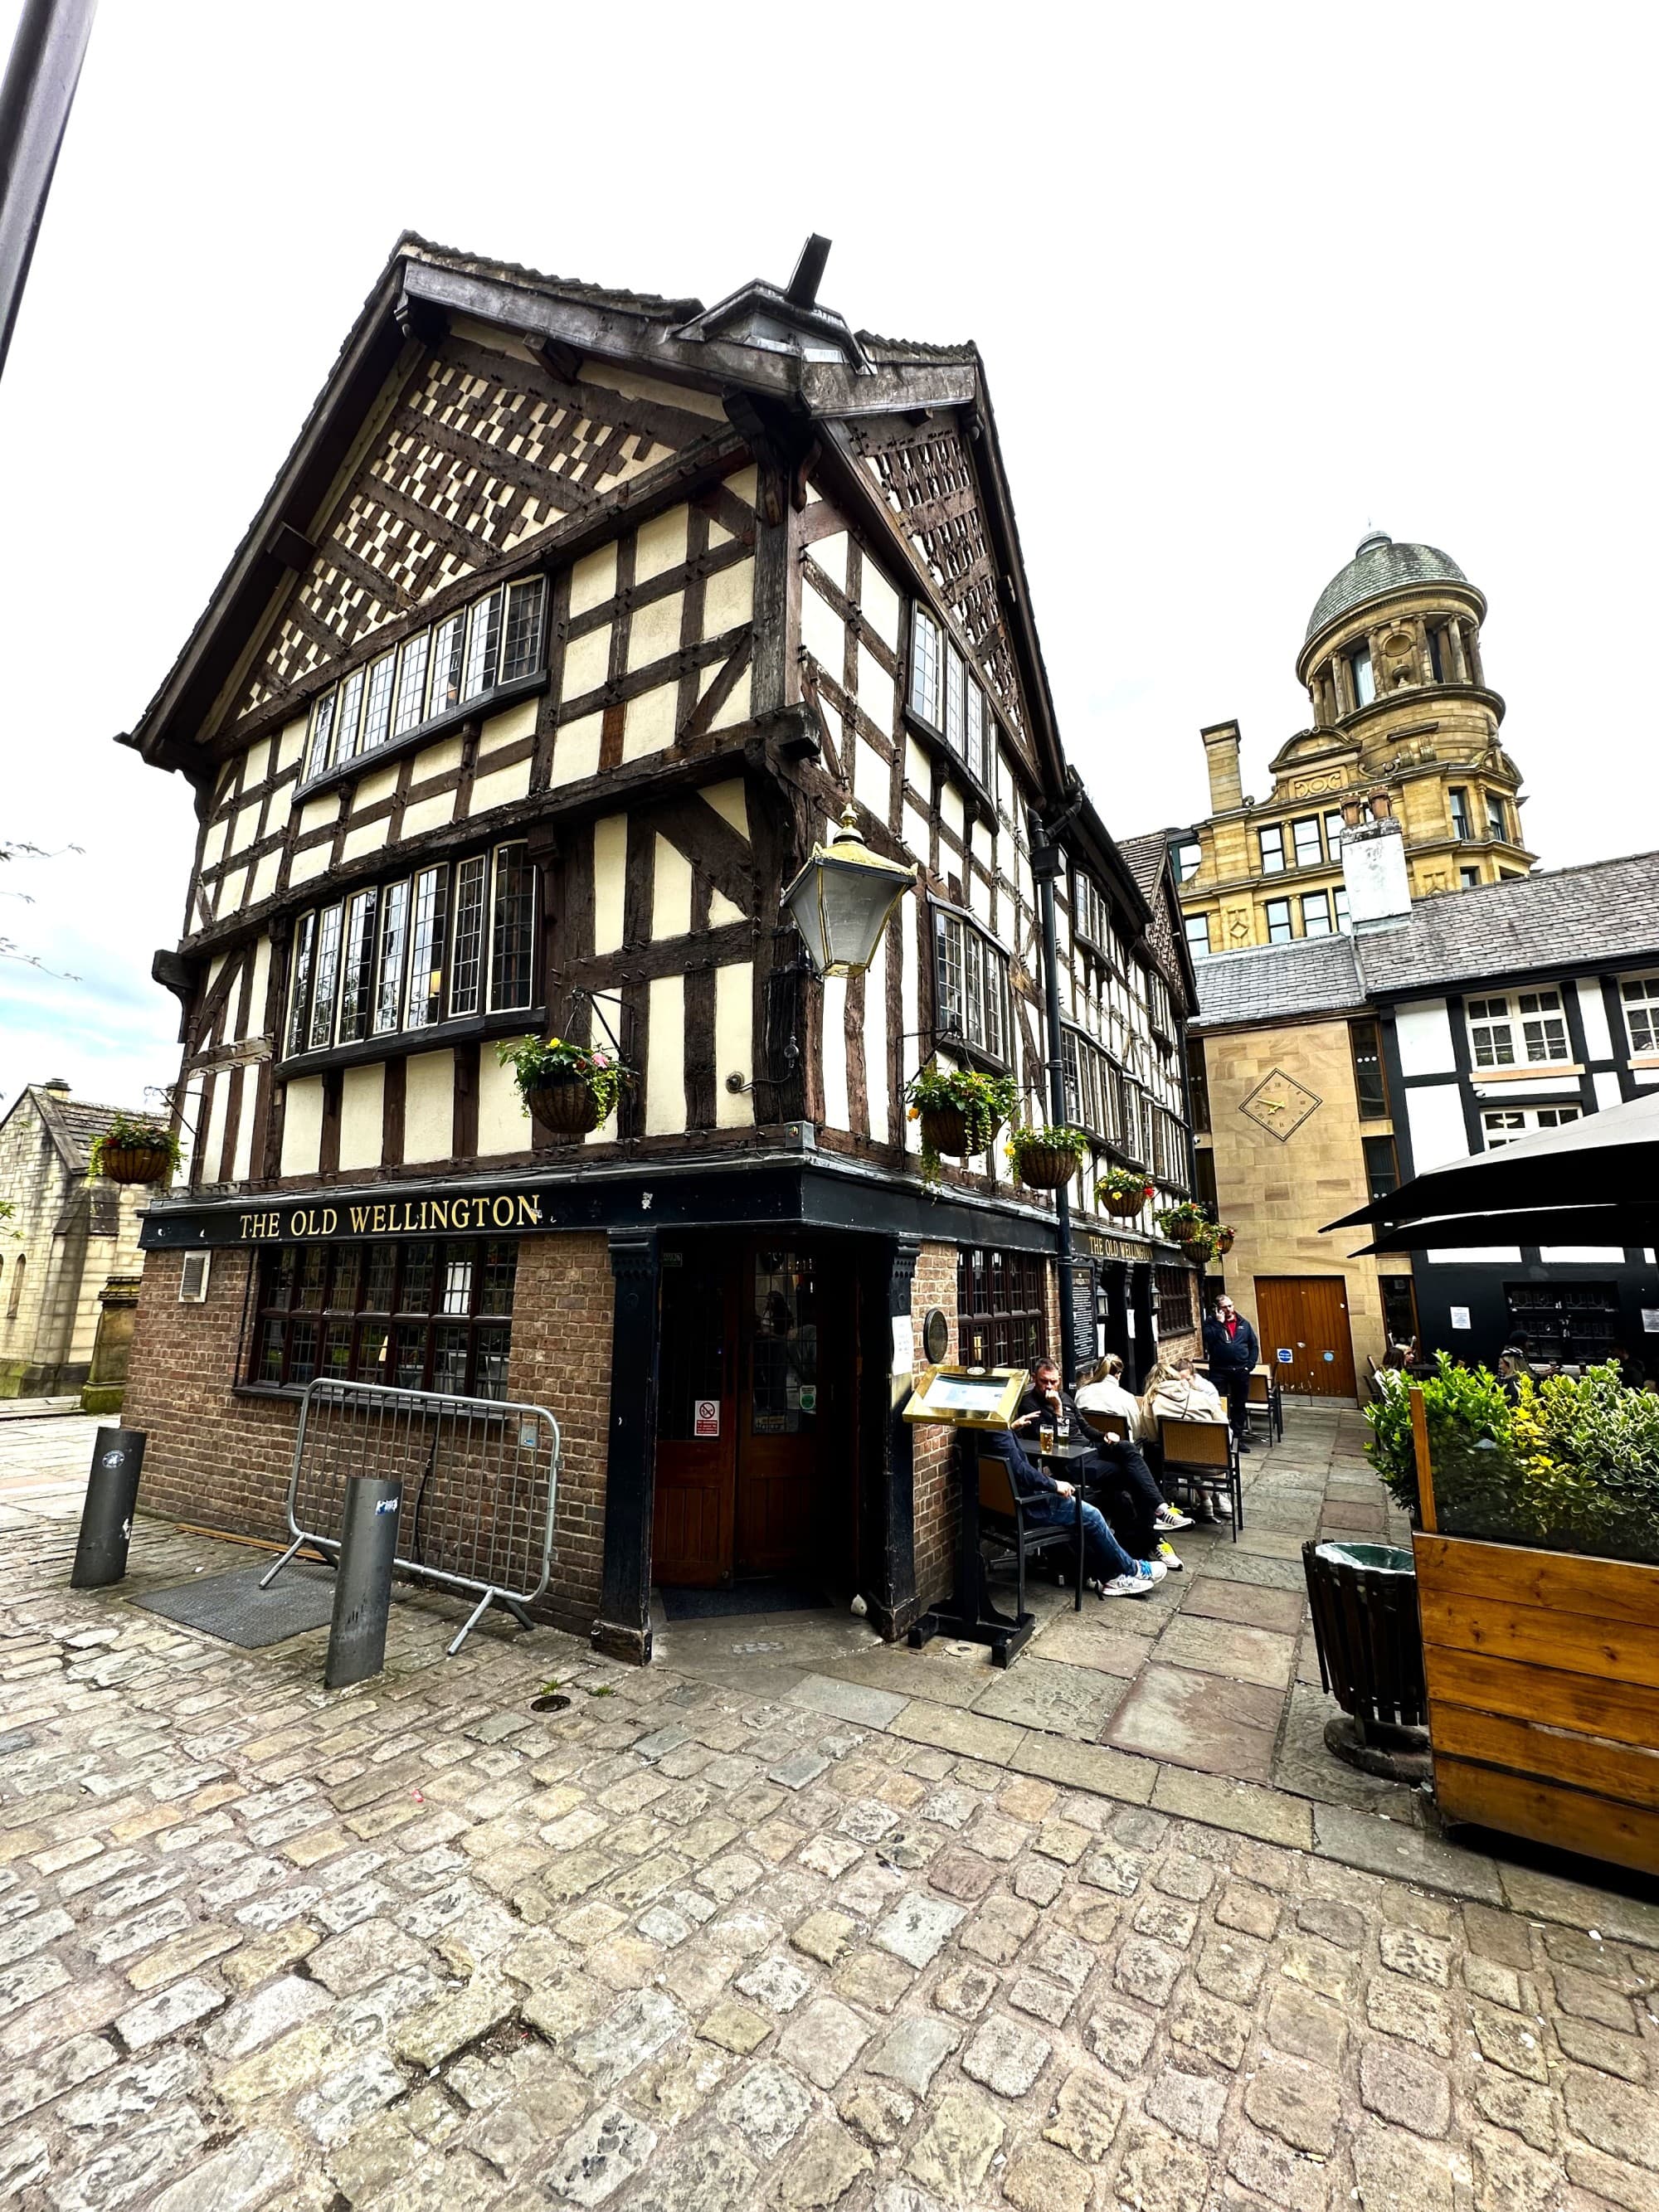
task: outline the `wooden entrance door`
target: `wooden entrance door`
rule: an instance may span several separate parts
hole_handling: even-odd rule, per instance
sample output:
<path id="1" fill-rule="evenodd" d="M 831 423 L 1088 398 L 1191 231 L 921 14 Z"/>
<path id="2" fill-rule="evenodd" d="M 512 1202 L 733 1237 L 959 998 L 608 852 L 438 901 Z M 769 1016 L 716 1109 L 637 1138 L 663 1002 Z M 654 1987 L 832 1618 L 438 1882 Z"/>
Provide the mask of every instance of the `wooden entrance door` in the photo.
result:
<path id="1" fill-rule="evenodd" d="M 659 1583 L 712 1588 L 732 1581 L 738 1406 L 737 1267 L 732 1253 L 688 1243 L 683 1249 L 664 1249 L 662 1261 L 656 1464 L 653 1539 L 653 1578 Z"/>
<path id="2" fill-rule="evenodd" d="M 1291 1393 L 1352 1400 L 1355 1397 L 1355 1375 L 1345 1282 L 1343 1278 L 1259 1278 L 1255 1279 L 1258 1334 L 1262 1358 L 1285 1389 Z M 1288 1362 L 1279 1357 L 1285 1349 L 1291 1353 Z"/>
<path id="3" fill-rule="evenodd" d="M 753 1243 L 697 1245 L 663 1253 L 653 1574 L 658 1583 L 717 1588 L 744 1577 L 841 1571 L 851 1551 L 852 1464 L 856 1334 L 853 1273 L 846 1260 L 798 1245 Z"/>

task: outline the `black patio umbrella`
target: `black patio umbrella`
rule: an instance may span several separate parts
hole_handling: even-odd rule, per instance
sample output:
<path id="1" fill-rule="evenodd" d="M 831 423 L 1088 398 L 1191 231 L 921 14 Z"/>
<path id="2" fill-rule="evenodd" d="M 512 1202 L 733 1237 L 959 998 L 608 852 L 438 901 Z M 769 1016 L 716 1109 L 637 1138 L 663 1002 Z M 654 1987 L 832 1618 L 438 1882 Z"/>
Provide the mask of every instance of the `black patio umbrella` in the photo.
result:
<path id="1" fill-rule="evenodd" d="M 1377 1236 L 1364 1250 L 1379 1253 L 1517 1244 L 1659 1245 L 1659 1088 L 1653 1093 L 1424 1174 L 1328 1225 L 1328 1230 L 1373 1225 Z"/>

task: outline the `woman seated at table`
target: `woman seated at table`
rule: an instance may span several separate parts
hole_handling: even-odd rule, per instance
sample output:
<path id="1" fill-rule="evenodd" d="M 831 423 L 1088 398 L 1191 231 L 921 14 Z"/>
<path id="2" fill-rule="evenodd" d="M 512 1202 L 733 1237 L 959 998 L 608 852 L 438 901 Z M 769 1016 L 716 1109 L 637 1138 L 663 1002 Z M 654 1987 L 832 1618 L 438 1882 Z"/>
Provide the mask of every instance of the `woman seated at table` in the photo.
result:
<path id="1" fill-rule="evenodd" d="M 1154 1427 L 1164 1419 L 1227 1423 L 1226 1408 L 1212 1383 L 1195 1372 L 1192 1358 L 1182 1356 L 1158 1363 L 1149 1375 L 1140 1404 Z M 1221 1484 L 1200 1484 L 1194 1517 L 1199 1525 L 1212 1525 L 1224 1514 L 1231 1518 L 1231 1495 Z"/>
<path id="2" fill-rule="evenodd" d="M 1122 1385 L 1123 1360 L 1115 1353 L 1107 1354 L 1077 1389 L 1076 1404 L 1082 1413 L 1120 1417 L 1127 1425 L 1127 1439 L 1148 1470 L 1152 1490 L 1143 1494 L 1150 1504 L 1151 1491 L 1156 1492 L 1158 1503 L 1151 1509 L 1164 1563 L 1178 1569 L 1179 1565 L 1167 1540 L 1169 1534 L 1192 1525 L 1191 1518 L 1170 1505 L 1156 1480 L 1162 1457 L 1156 1422 L 1141 1402 Z"/>
<path id="3" fill-rule="evenodd" d="M 1164 1567 L 1180 1572 L 1182 1564 L 1166 1539 L 1170 1525 L 1191 1525 L 1184 1520 L 1172 1522 L 1160 1490 L 1135 1443 L 1092 1436 L 1082 1425 L 1077 1398 L 1060 1386 L 1060 1370 L 1052 1360 L 1043 1359 L 1034 1368 L 1032 1386 L 1023 1397 L 1012 1425 L 1028 1453 L 1036 1446 L 1042 1420 L 1069 1422 L 1073 1441 L 1090 1443 L 1092 1448 L 1077 1465 L 1077 1474 L 1086 1487 L 1095 1489 L 1118 1541 L 1137 1560 L 1160 1560 Z"/>

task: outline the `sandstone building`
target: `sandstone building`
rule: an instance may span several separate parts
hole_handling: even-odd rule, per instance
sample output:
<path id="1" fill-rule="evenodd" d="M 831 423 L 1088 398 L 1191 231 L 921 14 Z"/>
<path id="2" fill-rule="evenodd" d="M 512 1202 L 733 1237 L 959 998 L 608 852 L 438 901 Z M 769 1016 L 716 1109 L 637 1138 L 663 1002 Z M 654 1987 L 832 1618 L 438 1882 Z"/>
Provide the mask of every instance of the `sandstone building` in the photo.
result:
<path id="1" fill-rule="evenodd" d="M 713 307 L 569 283 L 404 238 L 392 253 L 283 470 L 172 672 L 126 742 L 190 785 L 201 828 L 184 939 L 156 958 L 185 1014 L 180 1113 L 199 1138 L 179 1186 L 149 1207 L 131 1419 L 149 1431 L 146 1496 L 199 1521 L 277 1534 L 301 1394 L 318 1376 L 544 1405 L 563 1427 L 552 1610 L 611 1650 L 649 1656 L 651 1586 L 811 1573 L 896 1634 L 949 1588 L 954 1506 L 941 1434 L 913 1435 L 895 1413 L 940 1330 L 947 1357 L 1021 1361 L 1056 1341 L 1068 1290 L 1075 1351 L 1115 1342 L 1145 1364 L 1156 1328 L 1191 1328 L 1192 1277 L 1142 1213 L 1110 1225 L 1094 1206 L 1101 1165 L 1132 1164 L 1167 1199 L 1188 1185 L 1181 1037 L 1194 988 L 1170 870 L 1120 854 L 1067 763 L 1046 679 L 983 369 L 976 350 L 877 339 L 818 304 L 819 240 L 787 287 L 756 282 Z M 928 1057 L 1013 1076 L 1026 1119 L 1042 1121 L 1054 1063 L 1092 1149 L 1068 1196 L 1079 1225 L 1064 1281 L 1057 1207 L 1012 1182 L 999 1147 L 924 1186 L 903 1086 Z M 779 902 L 848 803 L 872 851 L 918 871 L 862 974 L 820 981 Z M 533 1032 L 613 1046 L 638 1077 L 586 1140 L 531 1124 L 496 1048 Z"/>
<path id="2" fill-rule="evenodd" d="M 1520 771 L 1499 741 L 1505 702 L 1487 683 L 1480 640 L 1486 601 L 1452 560 L 1435 548 L 1371 533 L 1318 597 L 1296 665 L 1312 706 L 1312 726 L 1288 739 L 1271 760 L 1272 791 L 1260 802 L 1243 791 L 1237 722 L 1222 722 L 1204 730 L 1212 811 L 1206 819 L 1170 834 L 1177 855 L 1187 938 L 1195 957 L 1343 933 L 1349 925 L 1340 850 L 1344 809 L 1385 791 L 1404 833 L 1412 890 L 1419 897 L 1524 874 L 1534 863 L 1522 831 Z"/>
<path id="3" fill-rule="evenodd" d="M 73 1097 L 67 1082 L 26 1085 L 0 1122 L 0 1197 L 15 1209 L 0 1224 L 0 1397 L 81 1396 L 88 1412 L 119 1411 L 140 1275 L 140 1189 L 87 1179 L 89 1146 L 108 1127 L 118 1109 Z"/>

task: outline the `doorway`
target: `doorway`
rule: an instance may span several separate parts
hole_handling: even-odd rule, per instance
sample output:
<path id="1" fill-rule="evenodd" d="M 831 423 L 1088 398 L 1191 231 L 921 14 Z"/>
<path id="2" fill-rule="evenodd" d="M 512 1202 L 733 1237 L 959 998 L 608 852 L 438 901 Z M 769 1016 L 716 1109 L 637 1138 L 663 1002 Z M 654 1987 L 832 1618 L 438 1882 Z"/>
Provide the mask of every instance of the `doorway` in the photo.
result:
<path id="1" fill-rule="evenodd" d="M 712 1589 L 767 1577 L 853 1582 L 856 1559 L 854 1401 L 858 1307 L 850 1260 L 833 1246 L 750 1239 L 696 1242 L 663 1252 L 652 1579 L 661 1585 Z"/>
<path id="2" fill-rule="evenodd" d="M 1294 1394 L 1352 1400 L 1355 1396 L 1355 1375 L 1345 1279 L 1339 1277 L 1285 1278 L 1255 1278 L 1258 1334 L 1262 1358 L 1284 1389 Z"/>

